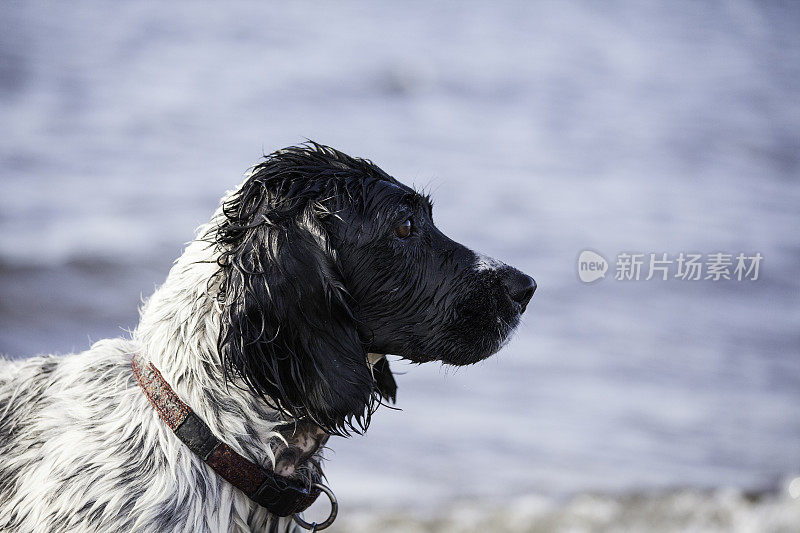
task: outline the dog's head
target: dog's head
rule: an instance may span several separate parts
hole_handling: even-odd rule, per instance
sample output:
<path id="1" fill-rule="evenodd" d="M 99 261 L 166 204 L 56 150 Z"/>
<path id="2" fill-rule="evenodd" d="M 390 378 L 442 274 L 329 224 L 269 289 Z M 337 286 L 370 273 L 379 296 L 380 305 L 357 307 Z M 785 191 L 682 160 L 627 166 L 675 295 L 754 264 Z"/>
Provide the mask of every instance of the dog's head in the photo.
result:
<path id="1" fill-rule="evenodd" d="M 396 354 L 414 362 L 438 360 L 458 366 L 478 362 L 499 350 L 516 327 L 536 287 L 532 278 L 502 263 L 472 251 L 448 238 L 434 225 L 430 199 L 405 186 L 368 161 L 350 157 L 331 148 L 312 143 L 275 152 L 258 165 L 242 187 L 223 203 L 223 218 L 213 235 L 219 245 L 222 319 L 218 347 L 229 376 L 241 378 L 252 391 L 294 417 L 310 419 L 332 434 L 365 428 L 378 398 L 376 384 L 366 359 L 367 352 Z"/>

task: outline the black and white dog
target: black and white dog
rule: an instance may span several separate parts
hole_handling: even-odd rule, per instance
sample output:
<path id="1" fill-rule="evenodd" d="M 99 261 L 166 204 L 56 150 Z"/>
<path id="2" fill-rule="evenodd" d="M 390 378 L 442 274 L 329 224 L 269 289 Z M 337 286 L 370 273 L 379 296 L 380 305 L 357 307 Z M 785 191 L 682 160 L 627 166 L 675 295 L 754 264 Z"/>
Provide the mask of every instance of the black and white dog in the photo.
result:
<path id="1" fill-rule="evenodd" d="M 536 287 L 533 279 L 500 262 L 473 252 L 445 236 L 433 223 L 431 202 L 366 160 L 350 157 L 329 147 L 310 143 L 272 153 L 253 169 L 241 186 L 224 198 L 219 209 L 175 263 L 165 282 L 142 307 L 140 323 L 131 337 L 99 341 L 84 353 L 60 357 L 42 356 L 24 360 L 0 360 L 0 531 L 140 531 L 291 531 L 295 526 L 291 517 L 277 517 L 215 471 L 205 457 L 170 424 L 158 403 L 166 393 L 150 391 L 131 366 L 152 364 L 199 423 L 205 442 L 226 443 L 233 456 L 240 456 L 281 478 L 311 482 L 319 479 L 319 458 L 327 437 L 364 431 L 381 398 L 394 400 L 396 386 L 382 354 L 396 354 L 415 362 L 438 360 L 455 366 L 475 363 L 499 351 L 514 330 Z"/>

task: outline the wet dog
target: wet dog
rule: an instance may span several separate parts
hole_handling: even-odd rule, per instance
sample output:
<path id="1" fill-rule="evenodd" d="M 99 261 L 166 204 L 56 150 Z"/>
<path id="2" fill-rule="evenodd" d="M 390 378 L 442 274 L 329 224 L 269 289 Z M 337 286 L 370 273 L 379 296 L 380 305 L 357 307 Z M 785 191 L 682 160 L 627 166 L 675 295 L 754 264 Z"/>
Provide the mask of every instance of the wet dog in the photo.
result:
<path id="1" fill-rule="evenodd" d="M 363 432 L 380 401 L 394 401 L 396 385 L 383 354 L 395 354 L 415 362 L 438 361 L 461 366 L 482 360 L 501 348 L 515 329 L 536 287 L 532 278 L 503 263 L 474 252 L 448 238 L 434 224 L 431 200 L 396 180 L 368 160 L 353 158 L 326 146 L 311 143 L 274 152 L 253 168 L 242 185 L 224 197 L 220 207 L 173 266 L 165 282 L 143 306 L 139 325 L 130 338 L 99 341 L 84 353 L 0 362 L 0 531 L 288 531 L 295 525 L 264 502 L 265 483 L 279 487 L 272 492 L 279 499 L 290 484 L 311 486 L 320 479 L 320 453 L 329 436 Z M 249 494 L 249 477 L 255 476 L 261 484 Z"/>

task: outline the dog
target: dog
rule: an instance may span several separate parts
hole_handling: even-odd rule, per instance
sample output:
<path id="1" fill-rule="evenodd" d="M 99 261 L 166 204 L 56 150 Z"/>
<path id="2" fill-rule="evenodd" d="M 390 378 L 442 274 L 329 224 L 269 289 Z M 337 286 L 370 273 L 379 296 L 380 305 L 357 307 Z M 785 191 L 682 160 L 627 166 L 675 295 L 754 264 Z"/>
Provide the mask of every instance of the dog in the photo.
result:
<path id="1" fill-rule="evenodd" d="M 310 142 L 271 153 L 251 170 L 242 184 L 224 197 L 218 209 L 175 262 L 162 286 L 141 306 L 139 324 L 129 337 L 98 341 L 85 353 L 0 361 L 0 531 L 279 532 L 300 530 L 302 511 L 320 491 L 322 451 L 329 437 L 365 432 L 378 405 L 395 400 L 396 385 L 384 354 L 393 354 L 417 363 L 437 360 L 452 365 L 467 365 L 490 357 L 508 341 L 537 286 L 532 278 L 503 263 L 472 251 L 448 238 L 434 225 L 430 198 L 402 184 L 368 160 L 351 157 L 330 147 Z"/>

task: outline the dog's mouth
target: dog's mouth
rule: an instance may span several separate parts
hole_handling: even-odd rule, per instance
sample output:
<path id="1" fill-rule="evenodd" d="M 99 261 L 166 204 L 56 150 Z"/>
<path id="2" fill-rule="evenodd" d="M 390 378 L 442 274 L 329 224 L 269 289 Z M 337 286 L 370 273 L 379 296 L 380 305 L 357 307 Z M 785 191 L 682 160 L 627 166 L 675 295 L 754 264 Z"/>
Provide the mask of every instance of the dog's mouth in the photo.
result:
<path id="1" fill-rule="evenodd" d="M 271 445 L 275 456 L 275 474 L 288 478 L 306 480 L 309 484 L 320 482 L 323 476 L 321 464 L 322 456 L 321 451 L 330 436 L 312 422 L 302 421 L 295 423 L 288 424 L 279 431 L 286 442 L 276 438 Z"/>

